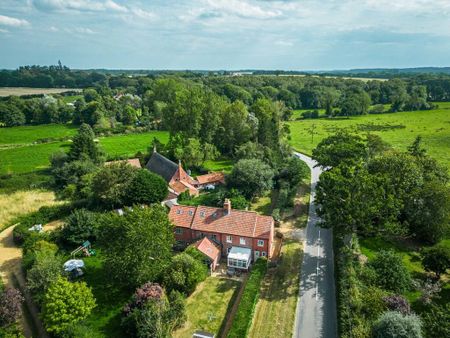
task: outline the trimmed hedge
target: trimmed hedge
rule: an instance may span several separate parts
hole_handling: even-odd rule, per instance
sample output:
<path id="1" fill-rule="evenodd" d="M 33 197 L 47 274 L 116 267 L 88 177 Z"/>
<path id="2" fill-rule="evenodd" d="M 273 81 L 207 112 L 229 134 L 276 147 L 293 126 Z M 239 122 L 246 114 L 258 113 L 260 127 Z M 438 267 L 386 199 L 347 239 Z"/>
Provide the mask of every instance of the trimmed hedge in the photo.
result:
<path id="1" fill-rule="evenodd" d="M 232 325 L 227 337 L 232 338 L 239 338 L 246 337 L 251 326 L 255 308 L 260 296 L 260 287 L 267 270 L 267 259 L 261 257 L 257 260 L 252 269 L 241 298 L 238 309 L 232 323 Z"/>
<path id="2" fill-rule="evenodd" d="M 37 211 L 24 215 L 18 217 L 13 220 L 12 224 L 18 224 L 13 231 L 13 236 L 14 242 L 18 245 L 22 245 L 25 241 L 27 239 L 34 234 L 38 234 L 36 232 L 32 232 L 28 230 L 31 227 L 36 224 L 40 224 L 44 225 L 49 222 L 68 216 L 72 210 L 73 210 L 74 206 L 69 204 L 62 204 L 64 205 L 50 206 L 46 206 L 42 207 Z"/>

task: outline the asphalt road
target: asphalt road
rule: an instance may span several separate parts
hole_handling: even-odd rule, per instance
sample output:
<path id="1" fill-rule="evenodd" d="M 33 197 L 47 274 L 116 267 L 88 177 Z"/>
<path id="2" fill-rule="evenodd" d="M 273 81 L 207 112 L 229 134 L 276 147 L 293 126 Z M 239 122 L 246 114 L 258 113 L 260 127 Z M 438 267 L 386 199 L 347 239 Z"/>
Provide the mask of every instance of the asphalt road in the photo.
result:
<path id="1" fill-rule="evenodd" d="M 305 243 L 304 254 L 301 270 L 299 298 L 297 304 L 294 334 L 294 338 L 313 338 L 317 337 L 332 338 L 337 337 L 336 298 L 335 294 L 334 273 L 333 247 L 332 242 L 332 230 L 321 228 L 317 225 L 319 219 L 316 213 L 315 198 L 315 188 L 322 170 L 318 167 L 313 166 L 317 163 L 309 157 L 299 153 L 295 153 L 299 158 L 308 164 L 311 170 L 311 196 L 307 227 L 304 234 Z"/>

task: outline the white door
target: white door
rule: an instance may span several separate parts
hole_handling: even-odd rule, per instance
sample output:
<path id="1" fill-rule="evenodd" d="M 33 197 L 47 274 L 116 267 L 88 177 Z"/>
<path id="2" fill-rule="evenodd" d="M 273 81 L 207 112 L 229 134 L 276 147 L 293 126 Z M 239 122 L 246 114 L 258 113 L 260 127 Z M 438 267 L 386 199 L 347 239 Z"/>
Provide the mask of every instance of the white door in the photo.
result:
<path id="1" fill-rule="evenodd" d="M 255 251 L 255 262 L 260 256 L 260 251 Z"/>

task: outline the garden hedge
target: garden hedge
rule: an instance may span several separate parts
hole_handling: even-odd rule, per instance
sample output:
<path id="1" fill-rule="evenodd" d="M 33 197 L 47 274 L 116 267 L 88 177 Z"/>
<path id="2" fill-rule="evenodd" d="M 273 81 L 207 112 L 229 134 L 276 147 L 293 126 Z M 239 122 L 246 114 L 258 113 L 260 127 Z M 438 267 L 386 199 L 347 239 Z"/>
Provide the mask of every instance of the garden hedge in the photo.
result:
<path id="1" fill-rule="evenodd" d="M 260 295 L 260 287 L 267 270 L 267 259 L 260 257 L 253 266 L 248 280 L 246 284 L 235 316 L 233 320 L 231 328 L 228 334 L 228 338 L 239 338 L 246 337 L 251 326 L 252 321 L 255 308 Z"/>

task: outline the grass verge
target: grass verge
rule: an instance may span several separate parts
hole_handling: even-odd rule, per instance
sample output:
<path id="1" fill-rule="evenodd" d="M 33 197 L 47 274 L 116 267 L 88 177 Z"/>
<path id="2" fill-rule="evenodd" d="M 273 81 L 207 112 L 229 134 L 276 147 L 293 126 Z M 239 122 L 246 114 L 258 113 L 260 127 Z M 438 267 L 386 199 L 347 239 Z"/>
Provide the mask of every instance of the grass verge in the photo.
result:
<path id="1" fill-rule="evenodd" d="M 273 338 L 282 337 L 291 337 L 294 324 L 299 285 L 299 267 L 301 263 L 302 255 L 302 246 L 300 242 L 292 240 L 287 240 L 282 247 L 280 260 L 277 267 L 269 269 L 262 283 L 260 299 L 257 305 L 252 325 L 248 337 L 253 338 L 260 338 L 269 337 Z"/>

